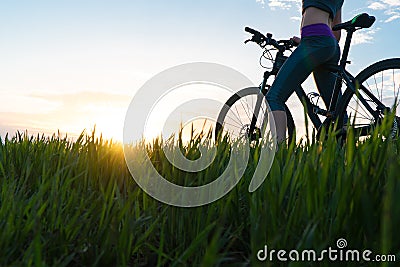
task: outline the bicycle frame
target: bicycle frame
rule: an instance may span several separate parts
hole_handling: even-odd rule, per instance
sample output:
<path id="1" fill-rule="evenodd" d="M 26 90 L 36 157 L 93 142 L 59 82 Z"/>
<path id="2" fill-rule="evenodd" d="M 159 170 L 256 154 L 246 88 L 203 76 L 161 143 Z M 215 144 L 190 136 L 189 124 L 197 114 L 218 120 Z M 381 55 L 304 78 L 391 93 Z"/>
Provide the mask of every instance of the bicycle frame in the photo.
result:
<path id="1" fill-rule="evenodd" d="M 346 65 L 351 62 L 347 61 L 349 53 L 352 37 L 356 29 L 349 29 L 347 33 L 345 44 L 339 65 L 329 70 L 336 75 L 335 85 L 328 110 L 321 109 L 310 101 L 301 85 L 294 91 L 302 103 L 308 116 L 316 129 L 320 129 L 323 124 L 333 122 L 338 118 L 337 109 L 340 93 L 341 95 L 342 86 L 343 82 L 355 93 L 360 101 L 369 112 L 377 119 L 381 111 L 387 108 L 372 94 L 361 84 L 359 84 L 355 77 L 346 70 Z M 283 52 L 277 51 L 276 60 L 273 68 L 270 72 L 265 70 L 263 80 L 260 86 L 260 90 L 263 95 L 258 97 L 250 126 L 249 133 L 253 133 L 256 126 L 257 119 L 264 96 L 268 93 L 269 86 L 267 84 L 268 78 L 272 75 L 277 75 L 277 74 L 282 63 Z M 376 103 L 378 103 L 378 110 L 373 110 L 366 99 L 362 95 L 357 94 L 357 90 L 361 90 Z M 323 123 L 318 115 L 326 117 L 325 121 Z"/>

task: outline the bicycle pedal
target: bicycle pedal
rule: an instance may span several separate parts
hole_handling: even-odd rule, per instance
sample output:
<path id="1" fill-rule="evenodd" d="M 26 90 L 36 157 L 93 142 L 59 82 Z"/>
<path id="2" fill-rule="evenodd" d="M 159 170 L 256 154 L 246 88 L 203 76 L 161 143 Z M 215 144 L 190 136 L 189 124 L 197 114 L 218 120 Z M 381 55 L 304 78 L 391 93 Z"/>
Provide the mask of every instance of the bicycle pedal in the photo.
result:
<path id="1" fill-rule="evenodd" d="M 313 113 L 315 114 L 324 116 L 328 118 L 332 118 L 334 114 L 335 113 L 333 113 L 329 111 L 318 107 L 319 106 L 314 106 L 313 109 Z"/>

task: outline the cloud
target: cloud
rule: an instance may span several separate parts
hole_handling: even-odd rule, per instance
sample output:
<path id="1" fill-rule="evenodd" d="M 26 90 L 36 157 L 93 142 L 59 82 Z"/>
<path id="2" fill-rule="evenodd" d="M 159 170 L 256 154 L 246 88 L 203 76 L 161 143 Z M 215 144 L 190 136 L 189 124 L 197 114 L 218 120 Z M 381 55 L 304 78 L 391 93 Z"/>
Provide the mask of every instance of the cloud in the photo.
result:
<path id="1" fill-rule="evenodd" d="M 368 7 L 369 9 L 376 10 L 383 10 L 387 7 L 385 5 L 380 2 L 375 2 L 371 3 Z"/>
<path id="2" fill-rule="evenodd" d="M 351 45 L 353 46 L 361 44 L 368 44 L 373 43 L 374 37 L 374 36 L 380 29 L 378 28 L 376 29 L 372 29 L 360 31 L 356 31 L 353 36 Z M 346 39 L 345 36 L 341 36 L 344 38 L 341 38 L 340 42 L 340 46 L 343 48 L 344 47 L 345 39 Z"/>
<path id="3" fill-rule="evenodd" d="M 256 0 L 256 2 L 262 4 L 264 6 L 265 5 L 265 1 L 263 0 Z"/>
<path id="4" fill-rule="evenodd" d="M 132 97 L 133 96 L 127 95 L 102 92 L 84 91 L 80 92 L 65 94 L 49 94 L 37 93 L 18 96 L 15 100 L 14 105 L 17 108 L 7 109 L 0 109 L 0 135 L 4 136 L 6 131 L 12 135 L 17 130 L 22 130 L 29 129 L 30 133 L 40 133 L 51 134 L 55 132 L 59 129 L 62 132 L 68 132 L 70 136 L 79 135 L 84 128 L 89 129 L 97 124 L 97 129 L 110 139 L 121 136 L 126 109 Z M 22 108 L 23 104 L 26 107 Z"/>
<path id="5" fill-rule="evenodd" d="M 368 6 L 369 9 L 377 11 L 383 11 L 384 15 L 385 15 L 389 18 L 387 18 L 382 22 L 387 23 L 391 22 L 400 18 L 400 1 L 398 0 L 379 0 L 375 1 L 372 1 Z"/>
<path id="6" fill-rule="evenodd" d="M 302 18 L 298 16 L 293 16 L 289 18 L 293 21 L 301 21 Z"/>
<path id="7" fill-rule="evenodd" d="M 273 9 L 277 7 L 283 9 L 290 9 L 294 7 L 297 9 L 300 9 L 301 5 L 301 0 L 269 0 L 269 5 L 271 9 Z"/>
<path id="8" fill-rule="evenodd" d="M 376 30 L 369 30 L 365 31 L 359 31 L 355 32 L 355 33 L 352 40 L 352 45 L 355 45 L 367 43 L 372 43 L 373 39 L 374 39 L 373 35 L 378 31 Z"/>
<path id="9" fill-rule="evenodd" d="M 266 5 L 266 1 L 271 10 L 279 9 L 283 9 L 286 10 L 291 9 L 294 7 L 297 9 L 299 9 L 301 5 L 301 0 L 256 0 L 256 2 L 260 3 L 263 7 Z"/>
<path id="10" fill-rule="evenodd" d="M 382 2 L 388 5 L 392 6 L 396 6 L 400 7 L 400 1 L 398 0 L 381 0 Z"/>
<path id="11" fill-rule="evenodd" d="M 54 101 L 49 101 L 41 97 L 37 97 L 30 95 L 22 94 L 17 92 L 9 91 L 0 92 L 1 105 L 0 106 L 0 112 L 14 112 L 26 114 L 43 114 L 48 113 L 53 111 L 59 107 L 59 103 Z"/>
<path id="12" fill-rule="evenodd" d="M 384 22 L 387 23 L 400 18 L 400 14 L 396 14 L 392 16 L 385 20 Z"/>
<path id="13" fill-rule="evenodd" d="M 384 23 L 388 23 L 398 19 L 400 19 L 400 0 L 376 0 L 374 1 L 368 1 L 366 7 L 371 10 L 378 11 L 382 11 L 386 17 L 383 21 Z M 302 0 L 255 0 L 259 3 L 264 7 L 268 5 L 271 10 L 281 9 L 286 10 L 292 9 L 296 8 L 297 10 L 301 10 L 301 6 Z"/>

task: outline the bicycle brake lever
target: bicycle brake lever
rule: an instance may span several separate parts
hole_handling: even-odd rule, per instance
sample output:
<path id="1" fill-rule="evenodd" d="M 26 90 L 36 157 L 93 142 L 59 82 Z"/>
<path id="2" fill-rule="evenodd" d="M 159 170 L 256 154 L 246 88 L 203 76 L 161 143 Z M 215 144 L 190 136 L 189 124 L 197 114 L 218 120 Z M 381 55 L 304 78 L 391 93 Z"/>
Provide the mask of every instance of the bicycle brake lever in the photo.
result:
<path id="1" fill-rule="evenodd" d="M 247 40 L 245 40 L 244 43 L 246 44 L 251 41 L 253 40 L 249 39 Z"/>

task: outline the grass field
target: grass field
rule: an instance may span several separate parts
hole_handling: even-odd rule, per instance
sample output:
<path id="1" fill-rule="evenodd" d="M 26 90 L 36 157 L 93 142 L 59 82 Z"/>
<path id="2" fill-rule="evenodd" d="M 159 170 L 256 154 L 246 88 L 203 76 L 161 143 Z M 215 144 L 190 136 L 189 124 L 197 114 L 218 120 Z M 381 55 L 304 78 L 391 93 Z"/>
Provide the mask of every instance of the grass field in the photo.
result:
<path id="1" fill-rule="evenodd" d="M 370 250 L 375 254 L 395 254 L 400 260 L 400 238 L 396 229 L 400 224 L 400 140 L 383 139 L 376 131 L 371 138 L 357 143 L 351 132 L 343 146 L 330 136 L 325 142 L 312 141 L 280 148 L 267 178 L 261 187 L 253 193 L 248 193 L 248 186 L 257 162 L 259 147 L 254 147 L 244 176 L 233 190 L 220 200 L 208 205 L 196 208 L 177 208 L 160 203 L 147 195 L 137 186 L 127 170 L 121 145 L 83 134 L 74 142 L 58 137 L 49 138 L 18 133 L 14 136 L 0 141 L 0 266 L 259 266 L 288 266 L 288 262 L 271 261 L 259 262 L 256 253 L 266 245 L 271 249 L 313 249 L 320 251 L 329 247 L 336 248 L 336 241 L 340 238 L 346 238 L 348 249 Z M 192 183 L 193 176 L 169 166 L 160 148 L 161 142 L 155 142 L 149 149 L 149 154 L 160 173 L 170 177 L 178 183 Z M 317 263 L 292 262 L 289 266 L 337 266 L 338 262 L 325 260 Z M 184 150 L 188 157 L 195 157 L 200 140 L 194 140 Z M 377 266 L 377 262 L 346 262 L 341 266 Z M 218 153 L 223 160 L 229 149 L 229 144 L 225 143 Z M 380 266 L 398 266 L 398 263 L 381 263 Z M 210 172 L 197 179 L 206 181 Z"/>

